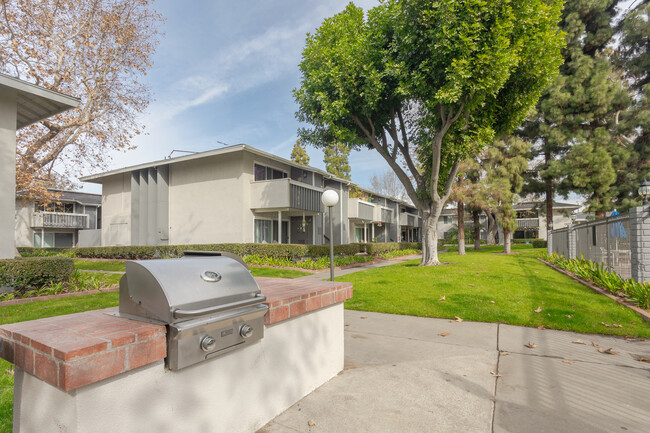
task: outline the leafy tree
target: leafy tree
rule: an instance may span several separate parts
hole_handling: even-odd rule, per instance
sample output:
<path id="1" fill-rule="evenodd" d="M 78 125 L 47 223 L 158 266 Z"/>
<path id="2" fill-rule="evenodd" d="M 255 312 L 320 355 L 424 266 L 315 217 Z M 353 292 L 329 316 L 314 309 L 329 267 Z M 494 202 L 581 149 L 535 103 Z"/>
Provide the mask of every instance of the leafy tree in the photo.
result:
<path id="1" fill-rule="evenodd" d="M 371 179 L 371 189 L 375 192 L 401 200 L 406 200 L 407 198 L 406 192 L 402 184 L 393 171 L 389 169 L 380 175 L 375 174 Z"/>
<path id="2" fill-rule="evenodd" d="M 302 144 L 301 140 L 297 140 L 293 148 L 290 156 L 292 161 L 299 164 L 307 166 L 309 163 L 310 159 L 303 145 Z"/>
<path id="3" fill-rule="evenodd" d="M 81 106 L 77 109 L 71 110 L 20 130 L 17 136 L 17 189 L 26 193 L 43 193 L 57 176 L 53 168 L 60 170 L 63 177 L 78 173 L 82 169 L 96 169 L 105 165 L 107 152 L 112 149 L 130 149 L 133 136 L 143 132 L 136 116 L 145 110 L 150 100 L 150 93 L 141 80 L 151 66 L 151 58 L 156 47 L 158 34 L 157 27 L 163 19 L 150 6 L 150 0 L 46 0 L 37 2 L 30 0 L 2 1 L 0 15 L 0 71 L 50 89 L 81 98 Z"/>
<path id="4" fill-rule="evenodd" d="M 353 148 L 370 147 L 381 154 L 400 180 L 423 218 L 423 256 L 421 265 L 438 265 L 436 224 L 449 195 L 460 162 L 479 151 L 481 147 L 520 124 L 543 90 L 551 81 L 561 61 L 560 49 L 564 41 L 557 28 L 561 10 L 561 0 L 496 0 L 488 2 L 481 0 L 400 1 L 386 0 L 366 14 L 352 3 L 342 12 L 328 19 L 307 39 L 300 68 L 302 75 L 301 86 L 293 92 L 298 105 L 297 119 L 311 124 L 311 128 L 301 130 L 301 136 L 306 142 L 322 148 L 340 140 Z"/>
<path id="5" fill-rule="evenodd" d="M 496 141 L 493 146 L 487 149 L 483 156 L 482 160 L 487 176 L 485 180 L 488 201 L 496 213 L 498 222 L 503 231 L 504 253 L 509 254 L 511 250 L 510 234 L 517 228 L 516 212 L 514 208 L 515 199 L 523 186 L 523 174 L 527 168 L 528 162 L 527 156 L 530 149 L 530 144 L 518 138 L 510 137 L 503 140 Z"/>
<path id="6" fill-rule="evenodd" d="M 621 80 L 617 78 L 608 59 L 603 52 L 615 32 L 612 24 L 618 0 L 568 0 L 563 11 L 561 27 L 566 33 L 567 48 L 563 51 L 564 62 L 556 79 L 545 91 L 537 106 L 537 111 L 526 124 L 522 135 L 535 144 L 532 158 L 543 159 L 533 177 L 527 183 L 526 193 L 544 194 L 546 198 L 547 227 L 552 229 L 553 197 L 556 192 L 565 195 L 572 190 L 586 195 L 591 210 L 603 216 L 617 192 L 611 187 L 616 177 L 616 170 L 621 170 L 629 158 L 629 152 L 621 145 L 615 134 L 615 121 L 617 112 L 626 109 L 630 102 Z M 600 170 L 595 177 L 594 170 Z"/>
<path id="7" fill-rule="evenodd" d="M 350 180 L 351 178 L 351 168 L 349 164 L 349 160 L 350 148 L 343 143 L 339 142 L 336 142 L 323 149 L 324 155 L 324 162 L 326 167 L 326 171 L 340 178 Z"/>
<path id="8" fill-rule="evenodd" d="M 459 167 L 457 177 L 457 181 L 453 184 L 450 196 L 450 200 L 457 203 L 458 237 L 459 240 L 458 255 L 465 255 L 465 233 L 468 231 L 465 227 L 465 206 L 471 211 L 474 219 L 472 227 L 473 233 L 470 238 L 474 240 L 476 250 L 480 248 L 480 221 L 479 217 L 480 211 L 483 206 L 480 199 L 481 193 L 480 185 L 481 169 L 479 163 L 474 159 L 469 159 L 462 162 Z"/>

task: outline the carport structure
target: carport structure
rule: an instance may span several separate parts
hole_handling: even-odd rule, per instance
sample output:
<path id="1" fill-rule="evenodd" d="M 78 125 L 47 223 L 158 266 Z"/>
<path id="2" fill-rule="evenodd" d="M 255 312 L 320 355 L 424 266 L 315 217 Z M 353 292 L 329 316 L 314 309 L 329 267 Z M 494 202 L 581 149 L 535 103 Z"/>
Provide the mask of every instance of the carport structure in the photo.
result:
<path id="1" fill-rule="evenodd" d="M 80 100 L 0 73 L 0 240 L 0 259 L 7 258 L 13 258 L 15 253 L 14 229 L 15 202 L 16 130 L 80 105 Z"/>

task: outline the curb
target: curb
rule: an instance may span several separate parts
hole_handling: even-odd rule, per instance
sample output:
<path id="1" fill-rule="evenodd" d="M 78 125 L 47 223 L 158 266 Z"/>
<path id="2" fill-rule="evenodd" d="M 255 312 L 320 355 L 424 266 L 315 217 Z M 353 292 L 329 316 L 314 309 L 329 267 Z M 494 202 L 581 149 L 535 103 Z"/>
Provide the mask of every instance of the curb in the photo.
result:
<path id="1" fill-rule="evenodd" d="M 548 262 L 540 258 L 537 259 L 551 268 L 569 277 L 579 283 L 586 286 L 596 293 L 603 295 L 632 310 L 641 315 L 644 320 L 650 322 L 650 312 L 642 309 L 613 294 L 602 289 L 587 281 L 583 280 L 575 275 Z"/>
<path id="2" fill-rule="evenodd" d="M 16 305 L 46 300 L 80 296 L 102 293 L 112 292 L 116 292 L 120 289 L 117 287 L 111 287 L 105 289 L 76 292 L 53 295 L 39 296 L 27 298 L 17 299 L 0 302 L 0 307 L 5 306 Z"/>

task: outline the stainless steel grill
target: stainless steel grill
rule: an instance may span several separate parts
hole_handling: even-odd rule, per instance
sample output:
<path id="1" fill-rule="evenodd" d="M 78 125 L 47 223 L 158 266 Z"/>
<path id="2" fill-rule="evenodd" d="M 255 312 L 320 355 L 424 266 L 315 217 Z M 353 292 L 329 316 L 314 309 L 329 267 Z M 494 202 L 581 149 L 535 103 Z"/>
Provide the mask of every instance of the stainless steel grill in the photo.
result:
<path id="1" fill-rule="evenodd" d="M 170 370 L 177 370 L 250 344 L 263 338 L 264 332 L 263 318 L 269 308 L 263 304 L 266 299 L 244 262 L 238 257 L 229 253 L 186 252 L 182 259 L 126 261 L 126 272 L 120 281 L 119 312 L 120 316 L 148 322 L 167 325 L 168 354 L 165 362 Z"/>

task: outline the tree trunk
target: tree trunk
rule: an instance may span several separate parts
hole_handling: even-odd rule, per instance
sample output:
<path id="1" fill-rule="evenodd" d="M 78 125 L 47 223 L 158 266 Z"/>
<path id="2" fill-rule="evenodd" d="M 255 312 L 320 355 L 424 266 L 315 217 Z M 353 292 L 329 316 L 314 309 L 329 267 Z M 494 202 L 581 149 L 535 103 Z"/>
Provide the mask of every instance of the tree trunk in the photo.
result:
<path id="1" fill-rule="evenodd" d="M 547 178 L 545 181 L 546 192 L 545 190 L 546 198 L 546 218 L 547 232 L 553 229 L 553 184 L 551 178 Z M 545 165 L 547 168 L 550 163 L 551 159 L 550 153 L 546 151 L 545 156 Z"/>
<path id="2" fill-rule="evenodd" d="M 480 234 L 481 230 L 480 223 L 480 215 L 478 210 L 473 210 L 472 212 L 474 228 L 474 247 L 475 251 L 480 249 Z"/>
<path id="3" fill-rule="evenodd" d="M 511 254 L 511 249 L 510 230 L 511 229 L 503 228 L 503 233 L 504 241 L 503 239 L 504 249 L 504 253 L 507 254 Z"/>
<path id="4" fill-rule="evenodd" d="M 441 264 L 438 258 L 437 243 L 438 239 L 437 230 L 437 225 L 441 209 L 436 212 L 429 210 L 421 212 L 422 218 L 422 260 L 419 266 L 424 266 L 439 265 Z"/>
<path id="5" fill-rule="evenodd" d="M 465 243 L 464 220 L 464 203 L 461 201 L 459 201 L 457 207 L 457 212 L 458 224 L 457 222 L 458 230 L 458 255 L 466 255 L 465 248 Z"/>
<path id="6" fill-rule="evenodd" d="M 496 222 L 496 219 L 491 210 L 486 210 L 485 212 L 488 219 L 487 245 L 496 245 L 496 236 L 498 229 Z"/>

